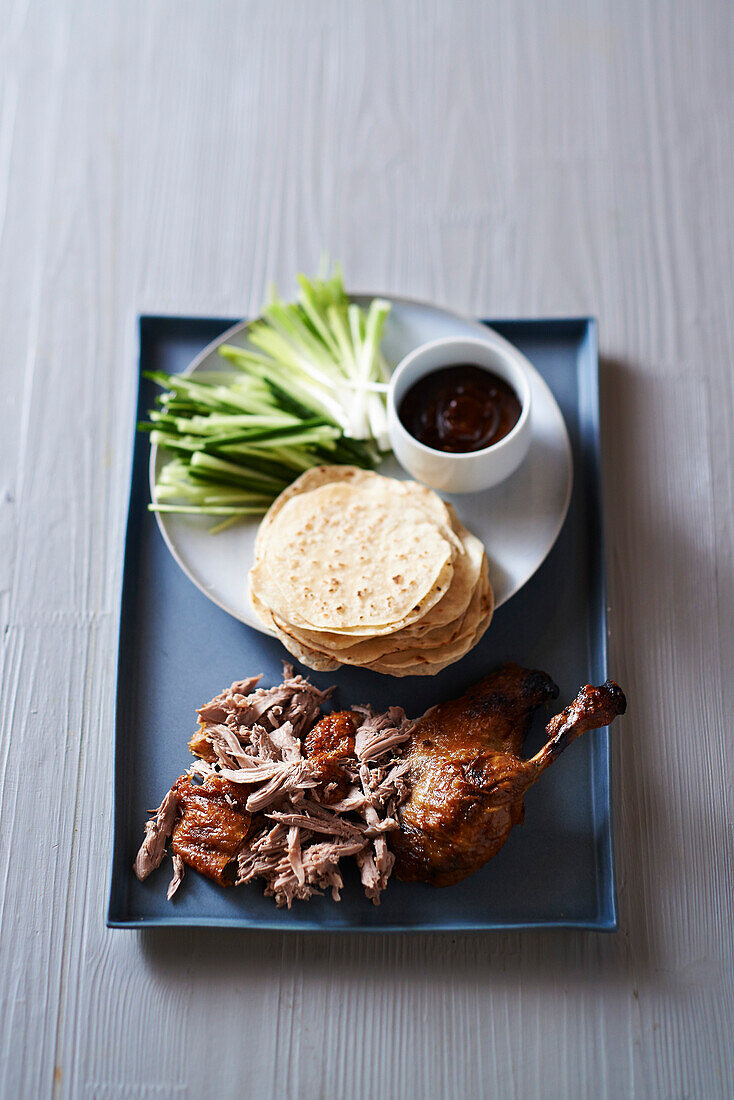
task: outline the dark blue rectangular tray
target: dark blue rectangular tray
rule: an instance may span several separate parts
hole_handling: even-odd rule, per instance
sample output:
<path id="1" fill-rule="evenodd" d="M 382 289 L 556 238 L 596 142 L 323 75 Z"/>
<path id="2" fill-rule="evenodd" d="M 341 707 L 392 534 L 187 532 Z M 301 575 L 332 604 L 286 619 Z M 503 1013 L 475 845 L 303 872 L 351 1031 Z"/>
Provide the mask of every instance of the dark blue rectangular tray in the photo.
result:
<path id="1" fill-rule="evenodd" d="M 147 815 L 190 762 L 186 743 L 196 724 L 195 708 L 234 680 L 261 671 L 266 685 L 279 679 L 284 651 L 280 644 L 233 619 L 205 598 L 183 574 L 164 545 L 148 505 L 148 438 L 138 433 L 135 441 L 122 596 L 118 668 L 113 855 L 108 925 L 125 929 L 169 925 L 327 931 L 509 930 L 558 927 L 612 931 L 617 927 L 611 820 L 609 735 L 606 729 L 587 734 L 572 746 L 527 794 L 525 824 L 514 830 L 501 853 L 478 873 L 453 888 L 439 889 L 392 880 L 379 908 L 368 902 L 350 868 L 341 905 L 323 897 L 279 911 L 257 884 L 224 890 L 192 871 L 172 904 L 165 897 L 170 861 L 141 885 L 130 870 Z M 571 700 L 581 684 L 606 680 L 606 625 L 599 469 L 598 357 L 595 320 L 583 318 L 490 322 L 531 360 L 552 388 L 568 425 L 574 457 L 574 488 L 568 517 L 554 550 L 530 582 L 498 612 L 485 638 L 465 659 L 433 678 L 392 679 L 345 669 L 336 674 L 308 673 L 319 686 L 337 682 L 336 706 L 369 700 L 379 709 L 399 702 L 414 716 L 439 699 L 458 695 L 472 682 L 506 659 L 548 671 L 560 686 L 560 705 Z M 140 318 L 140 369 L 183 370 L 200 350 L 232 324 L 232 320 L 149 316 Z M 141 377 L 137 416 L 144 417 L 156 388 Z M 539 715 L 525 746 L 529 755 L 540 745 L 545 717 Z"/>

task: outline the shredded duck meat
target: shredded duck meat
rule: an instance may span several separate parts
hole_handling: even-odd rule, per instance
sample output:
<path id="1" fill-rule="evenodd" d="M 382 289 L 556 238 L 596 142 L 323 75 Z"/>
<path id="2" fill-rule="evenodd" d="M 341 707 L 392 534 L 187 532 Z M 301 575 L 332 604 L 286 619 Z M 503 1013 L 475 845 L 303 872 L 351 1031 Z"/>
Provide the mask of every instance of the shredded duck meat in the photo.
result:
<path id="1" fill-rule="evenodd" d="M 334 689 L 321 691 L 286 664 L 282 683 L 271 688 L 258 687 L 260 676 L 237 681 L 198 710 L 199 728 L 188 744 L 195 758 L 187 774 L 178 779 L 146 826 L 145 839 L 133 867 L 140 880 L 146 878 L 163 860 L 167 838 L 172 835 L 174 873 L 167 896 L 173 897 L 182 882 L 185 863 L 223 885 L 263 881 L 265 894 L 282 907 L 327 891 L 337 901 L 343 887 L 340 860 L 355 857 L 366 896 L 377 906 L 395 861 L 387 846 L 386 834 L 398 828 L 397 811 L 407 797 L 403 748 L 414 726 L 398 706 L 376 715 L 368 705 L 322 715 L 322 708 Z"/>

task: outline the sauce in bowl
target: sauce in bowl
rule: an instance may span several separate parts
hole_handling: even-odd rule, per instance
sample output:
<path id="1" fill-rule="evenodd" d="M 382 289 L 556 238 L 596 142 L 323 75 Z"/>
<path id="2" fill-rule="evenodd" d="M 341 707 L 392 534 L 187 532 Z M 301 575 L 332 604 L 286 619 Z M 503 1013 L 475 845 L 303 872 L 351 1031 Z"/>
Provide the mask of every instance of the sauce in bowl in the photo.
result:
<path id="1" fill-rule="evenodd" d="M 399 418 L 406 430 L 422 444 L 436 450 L 454 453 L 465 453 L 485 449 L 500 441 L 515 427 L 521 415 L 521 405 L 516 393 L 506 381 L 494 372 L 466 363 L 435 370 L 418 379 L 406 393 L 398 409 Z"/>

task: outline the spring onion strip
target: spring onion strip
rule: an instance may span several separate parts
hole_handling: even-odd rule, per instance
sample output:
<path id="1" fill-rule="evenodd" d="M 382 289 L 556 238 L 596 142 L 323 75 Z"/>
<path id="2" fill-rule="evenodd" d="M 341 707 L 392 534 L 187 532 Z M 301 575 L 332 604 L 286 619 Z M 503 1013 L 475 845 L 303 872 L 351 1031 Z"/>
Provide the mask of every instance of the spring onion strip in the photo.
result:
<path id="1" fill-rule="evenodd" d="M 263 514 L 270 505 L 265 503 L 261 506 L 237 507 L 229 505 L 223 506 L 200 505 L 189 507 L 185 505 L 172 505 L 153 503 L 148 505 L 148 510 L 163 513 L 208 515 L 213 516 L 221 516 L 238 515 L 242 516 Z"/>

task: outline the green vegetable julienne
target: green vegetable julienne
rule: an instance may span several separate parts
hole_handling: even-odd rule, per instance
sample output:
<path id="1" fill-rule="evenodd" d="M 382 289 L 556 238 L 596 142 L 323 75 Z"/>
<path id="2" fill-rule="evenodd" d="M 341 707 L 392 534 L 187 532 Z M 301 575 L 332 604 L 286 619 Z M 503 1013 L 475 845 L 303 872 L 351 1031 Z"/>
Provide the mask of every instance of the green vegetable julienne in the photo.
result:
<path id="1" fill-rule="evenodd" d="M 379 347 L 390 303 L 374 298 L 366 312 L 348 300 L 339 267 L 330 277 L 309 280 L 300 274 L 298 300 L 289 304 L 273 296 L 259 320 L 247 329 L 247 347 L 224 345 L 219 349 L 230 370 L 201 372 L 192 378 L 147 371 L 146 376 L 165 389 L 139 429 L 150 433 L 151 441 L 172 455 L 161 469 L 150 510 L 223 517 L 211 532 L 218 531 L 245 516 L 264 513 L 277 495 L 305 470 L 320 464 L 350 464 L 372 469 L 389 448 L 384 395 L 389 374 Z"/>

